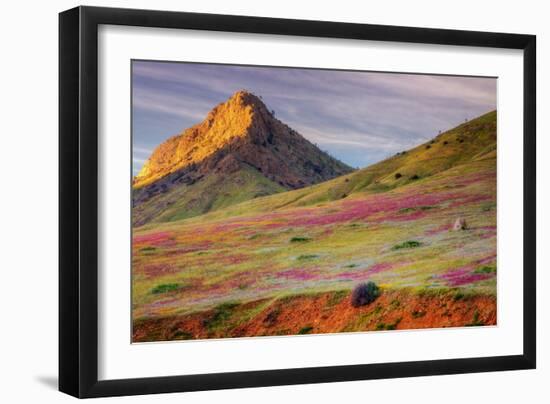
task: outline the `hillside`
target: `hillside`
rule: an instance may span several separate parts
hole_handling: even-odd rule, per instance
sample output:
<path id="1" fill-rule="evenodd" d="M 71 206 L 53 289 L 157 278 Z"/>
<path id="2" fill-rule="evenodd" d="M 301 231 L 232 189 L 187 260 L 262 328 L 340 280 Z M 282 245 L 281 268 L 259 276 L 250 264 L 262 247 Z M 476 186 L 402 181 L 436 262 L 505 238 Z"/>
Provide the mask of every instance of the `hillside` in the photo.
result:
<path id="1" fill-rule="evenodd" d="M 407 151 L 401 152 L 383 161 L 323 183 L 297 190 L 248 201 L 227 209 L 212 213 L 210 219 L 230 217 L 246 212 L 268 212 L 279 209 L 311 205 L 344 199 L 358 193 L 381 193 L 420 181 L 454 167 L 470 162 L 496 158 L 496 111 L 492 111 L 440 134 L 431 140 Z"/>
<path id="2" fill-rule="evenodd" d="M 496 202 L 496 116 L 493 112 L 459 126 L 422 145 L 367 168 L 317 185 L 243 202 L 202 216 L 168 223 L 149 224 L 134 230 L 132 251 L 134 341 L 230 337 L 442 327 L 496 325 L 497 237 Z M 382 295 L 372 304 L 357 309 L 349 304 L 351 291 L 360 282 L 373 281 L 380 286 Z M 464 229 L 452 230 L 458 217 L 467 223 Z"/>
<path id="3" fill-rule="evenodd" d="M 215 107 L 202 122 L 169 139 L 157 147 L 134 179 L 133 188 L 133 224 L 137 226 L 150 222 L 170 221 L 198 215 L 249 199 L 312 185 L 351 172 L 349 167 L 323 152 L 295 131 L 279 120 L 267 108 L 260 98 L 246 91 L 239 91 L 223 103 Z"/>

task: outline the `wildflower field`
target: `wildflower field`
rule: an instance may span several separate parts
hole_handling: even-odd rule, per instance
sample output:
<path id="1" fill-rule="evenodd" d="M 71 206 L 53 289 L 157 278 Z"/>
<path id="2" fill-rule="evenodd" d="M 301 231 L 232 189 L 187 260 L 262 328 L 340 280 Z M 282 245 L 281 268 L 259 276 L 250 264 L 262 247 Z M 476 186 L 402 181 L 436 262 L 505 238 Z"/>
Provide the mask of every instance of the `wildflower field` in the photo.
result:
<path id="1" fill-rule="evenodd" d="M 197 217 L 163 223 L 152 223 L 133 229 L 132 272 L 133 338 L 134 342 L 183 339 L 300 334 L 462 326 L 496 325 L 496 112 L 441 135 L 430 143 L 389 159 L 373 168 L 358 171 L 312 187 L 255 199 Z M 376 282 L 382 292 L 375 301 L 363 307 L 352 307 L 348 301 L 355 285 L 368 281 Z M 467 225 L 465 229 L 453 230 L 453 224 L 460 217 Z"/>

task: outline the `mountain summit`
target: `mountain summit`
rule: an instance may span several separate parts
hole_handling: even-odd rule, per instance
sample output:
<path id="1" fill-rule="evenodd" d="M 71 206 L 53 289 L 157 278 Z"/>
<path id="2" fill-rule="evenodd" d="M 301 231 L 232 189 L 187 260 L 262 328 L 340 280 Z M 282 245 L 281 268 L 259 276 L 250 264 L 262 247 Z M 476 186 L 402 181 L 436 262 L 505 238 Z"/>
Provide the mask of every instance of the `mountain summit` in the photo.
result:
<path id="1" fill-rule="evenodd" d="M 235 93 L 225 102 L 213 108 L 202 122 L 167 140 L 156 148 L 135 178 L 133 183 L 134 225 L 140 225 L 152 221 L 168 221 L 197 215 L 249 199 L 287 190 L 300 188 L 328 180 L 352 171 L 350 167 L 331 157 L 274 116 L 259 97 L 247 91 L 242 90 Z"/>

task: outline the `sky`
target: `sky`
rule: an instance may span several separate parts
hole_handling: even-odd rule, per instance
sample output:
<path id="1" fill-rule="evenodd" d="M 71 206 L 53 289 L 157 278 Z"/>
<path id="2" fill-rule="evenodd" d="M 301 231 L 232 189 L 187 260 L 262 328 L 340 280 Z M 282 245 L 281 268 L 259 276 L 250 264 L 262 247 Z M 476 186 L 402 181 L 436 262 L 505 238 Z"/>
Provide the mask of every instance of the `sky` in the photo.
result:
<path id="1" fill-rule="evenodd" d="M 132 61 L 133 172 L 135 176 L 154 148 L 168 138 L 202 121 L 210 110 L 239 90 L 247 90 L 261 97 L 270 110 L 274 110 L 278 118 L 325 151 L 352 167 L 362 168 L 431 139 L 440 131 L 444 131 L 496 108 L 496 78 L 487 78 L 309 69 L 146 61 Z"/>

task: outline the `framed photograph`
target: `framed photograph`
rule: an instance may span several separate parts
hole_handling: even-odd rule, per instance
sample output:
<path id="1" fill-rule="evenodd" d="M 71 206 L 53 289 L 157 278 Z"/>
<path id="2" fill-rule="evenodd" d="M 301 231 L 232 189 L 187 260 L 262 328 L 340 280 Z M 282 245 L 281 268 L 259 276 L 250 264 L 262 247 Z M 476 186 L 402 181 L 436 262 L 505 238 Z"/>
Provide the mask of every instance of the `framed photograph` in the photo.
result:
<path id="1" fill-rule="evenodd" d="M 59 390 L 79 398 L 524 369 L 535 368 L 535 245 L 535 36 L 525 35 L 157 11 L 80 7 L 60 13 L 60 256 Z"/>

